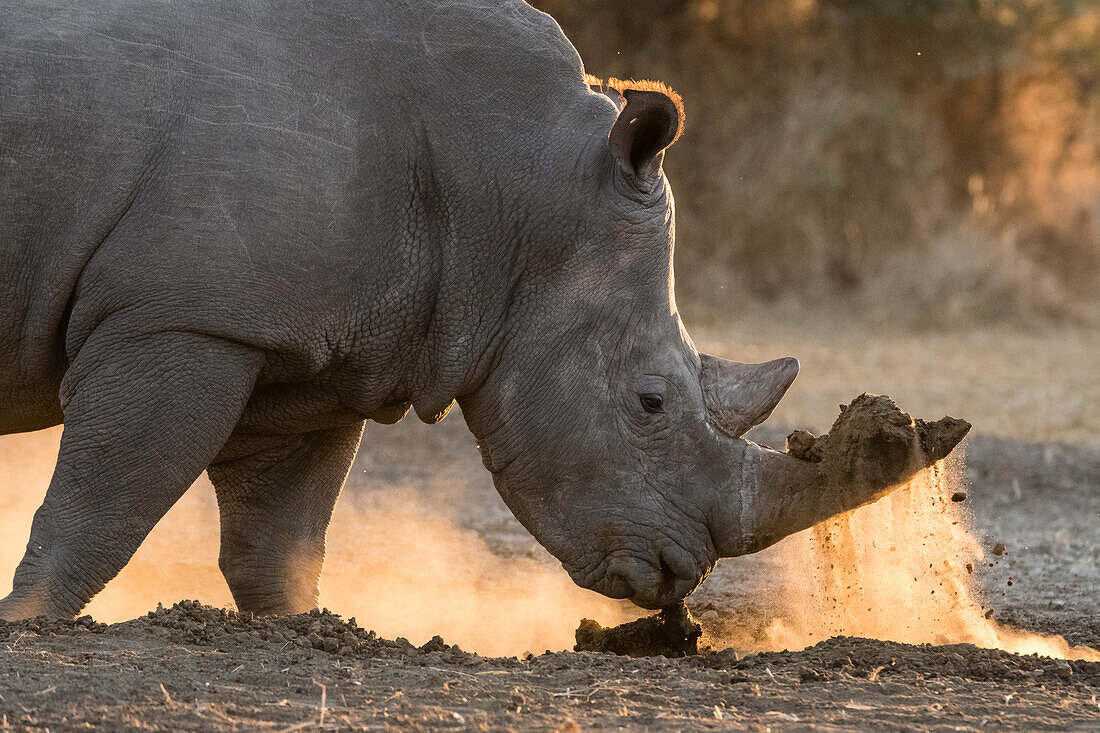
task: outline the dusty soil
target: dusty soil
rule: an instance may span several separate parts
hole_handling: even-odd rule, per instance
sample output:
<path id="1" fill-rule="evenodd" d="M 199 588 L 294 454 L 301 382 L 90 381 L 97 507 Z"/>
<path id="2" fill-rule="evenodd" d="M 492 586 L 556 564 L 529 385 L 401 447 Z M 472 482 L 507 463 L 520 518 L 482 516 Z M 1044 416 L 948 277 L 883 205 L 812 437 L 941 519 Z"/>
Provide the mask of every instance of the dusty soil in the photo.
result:
<path id="1" fill-rule="evenodd" d="M 369 632 L 370 620 L 345 621 L 327 614 L 272 620 L 245 620 L 233 613 L 188 603 L 109 627 L 86 619 L 70 623 L 0 625 L 0 728 L 67 730 L 96 726 L 158 730 L 546 729 L 626 728 L 631 729 L 802 729 L 816 724 L 857 729 L 959 729 L 1096 730 L 1100 723 L 1100 664 L 1016 655 L 968 646 L 914 646 L 852 638 L 832 638 L 803 651 L 750 654 L 732 649 L 675 659 L 622 657 L 608 654 L 563 652 L 486 659 L 434 639 L 418 648 L 403 640 L 387 641 Z M 1052 443 L 1036 444 L 975 435 L 967 439 L 969 495 L 977 537 L 984 543 L 1002 542 L 1008 550 L 979 576 L 998 620 L 1065 636 L 1074 643 L 1100 646 L 1100 449 Z M 348 495 L 387 485 L 420 485 L 430 494 L 432 473 L 442 461 L 453 475 L 449 490 L 461 492 L 465 502 L 446 508 L 456 522 L 475 531 L 500 555 L 521 554 L 530 542 L 491 490 L 461 421 L 452 419 L 432 429 L 413 423 L 368 429 L 368 446 L 353 475 Z M 724 563 L 692 599 L 693 612 L 707 624 L 746 622 L 765 613 L 778 559 L 767 552 Z M 756 439 L 782 446 L 786 428 L 759 430 Z"/>
<path id="2" fill-rule="evenodd" d="M 797 729 L 824 723 L 841 727 L 899 729 L 957 726 L 966 729 L 1094 730 L 1099 719 L 1100 663 L 1066 662 L 962 646 L 918 647 L 850 638 L 834 638 L 806 650 L 739 656 L 731 650 L 682 658 L 631 658 L 591 653 L 551 653 L 525 658 L 485 659 L 434 639 L 418 649 L 404 640 L 387 641 L 327 613 L 258 621 L 188 602 L 110 628 L 87 619 L 66 624 L 25 622 L 0 626 L 4 655 L 3 723 L 9 727 L 67 730 L 94 726 L 164 730 L 449 729 L 727 729 L 734 727 Z"/>

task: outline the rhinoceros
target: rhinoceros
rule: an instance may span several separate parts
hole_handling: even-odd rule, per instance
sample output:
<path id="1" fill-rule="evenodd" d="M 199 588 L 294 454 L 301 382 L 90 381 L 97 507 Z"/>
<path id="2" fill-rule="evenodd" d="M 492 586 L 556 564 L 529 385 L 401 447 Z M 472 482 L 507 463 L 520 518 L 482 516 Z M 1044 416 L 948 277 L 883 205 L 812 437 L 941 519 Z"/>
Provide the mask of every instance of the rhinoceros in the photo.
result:
<path id="1" fill-rule="evenodd" d="M 860 483 L 839 502 L 820 466 L 746 441 L 742 434 L 768 416 L 799 370 L 793 357 L 749 365 L 698 353 L 682 326 L 673 294 L 674 205 L 661 160 L 684 126 L 681 99 L 661 83 L 594 80 L 554 20 L 519 0 L 328 0 L 322 3 L 228 0 L 16 0 L 5 5 L 0 42 L 0 434 L 64 425 L 56 468 L 0 617 L 73 616 L 124 566 L 152 528 L 205 469 L 215 488 L 221 523 L 220 565 L 239 609 L 259 613 L 301 612 L 316 605 L 327 524 L 368 420 L 395 423 L 412 408 L 423 421 L 438 422 L 456 400 L 506 505 L 581 586 L 649 608 L 665 607 L 692 592 L 720 558 L 746 553 L 882 494 L 898 475 Z M 913 470 L 930 461 L 914 443 L 897 460 Z"/>

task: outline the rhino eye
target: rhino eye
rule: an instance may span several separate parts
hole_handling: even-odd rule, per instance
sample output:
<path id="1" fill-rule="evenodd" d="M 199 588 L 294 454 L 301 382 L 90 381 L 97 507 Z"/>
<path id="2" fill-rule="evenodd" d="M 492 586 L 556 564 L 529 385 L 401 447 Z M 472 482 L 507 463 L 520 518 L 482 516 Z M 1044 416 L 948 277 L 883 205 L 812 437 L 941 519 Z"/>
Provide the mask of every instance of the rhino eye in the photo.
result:
<path id="1" fill-rule="evenodd" d="M 663 399 L 661 395 L 654 393 L 640 394 L 640 399 L 643 409 L 649 413 L 658 413 L 662 411 L 663 405 Z"/>

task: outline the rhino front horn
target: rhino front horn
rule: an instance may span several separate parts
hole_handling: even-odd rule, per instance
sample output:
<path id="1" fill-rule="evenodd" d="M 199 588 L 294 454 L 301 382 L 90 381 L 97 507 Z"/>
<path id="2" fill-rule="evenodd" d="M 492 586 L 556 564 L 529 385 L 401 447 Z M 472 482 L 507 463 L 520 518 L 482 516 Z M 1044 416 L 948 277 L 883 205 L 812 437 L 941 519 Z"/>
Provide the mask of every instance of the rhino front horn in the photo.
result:
<path id="1" fill-rule="evenodd" d="M 750 429 L 766 420 L 793 382 L 799 371 L 799 362 L 793 356 L 756 364 L 731 361 L 707 354 L 700 354 L 702 365 L 701 379 L 704 401 L 710 422 L 717 430 L 732 438 L 739 438 Z"/>
<path id="2" fill-rule="evenodd" d="M 731 557 L 758 551 L 787 536 L 825 520 L 877 500 L 949 454 L 969 431 L 970 423 L 949 416 L 933 423 L 914 419 L 899 409 L 888 397 L 864 394 L 844 407 L 828 434 L 818 437 L 799 430 L 789 436 L 787 452 L 780 452 L 743 440 L 731 441 L 727 480 L 719 491 L 709 526 L 718 557 Z"/>

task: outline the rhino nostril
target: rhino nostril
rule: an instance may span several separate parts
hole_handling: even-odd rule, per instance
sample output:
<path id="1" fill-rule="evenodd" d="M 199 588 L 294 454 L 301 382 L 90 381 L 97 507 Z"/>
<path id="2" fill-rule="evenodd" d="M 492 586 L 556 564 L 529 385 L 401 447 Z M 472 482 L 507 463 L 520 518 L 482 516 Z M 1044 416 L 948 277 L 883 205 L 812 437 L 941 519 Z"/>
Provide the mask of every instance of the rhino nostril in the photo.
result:
<path id="1" fill-rule="evenodd" d="M 676 602 L 685 596 L 698 584 L 700 577 L 693 556 L 672 543 L 644 559 L 638 556 L 617 558 L 610 563 L 598 588 L 599 592 L 612 598 L 628 598 L 637 605 L 647 608 L 660 608 Z"/>
<path id="2" fill-rule="evenodd" d="M 672 545 L 667 545 L 659 551 L 659 558 L 662 572 L 669 580 L 684 579 L 695 579 L 697 575 L 695 564 L 691 555 L 682 549 Z"/>
<path id="3" fill-rule="evenodd" d="M 635 590 L 631 582 L 621 574 L 614 572 L 609 575 L 608 593 L 606 595 L 612 598 L 628 598 L 634 594 Z"/>
<path id="4" fill-rule="evenodd" d="M 659 555 L 660 567 L 660 580 L 659 591 L 662 595 L 666 594 L 676 582 L 676 575 L 672 568 L 667 563 L 663 554 Z"/>

